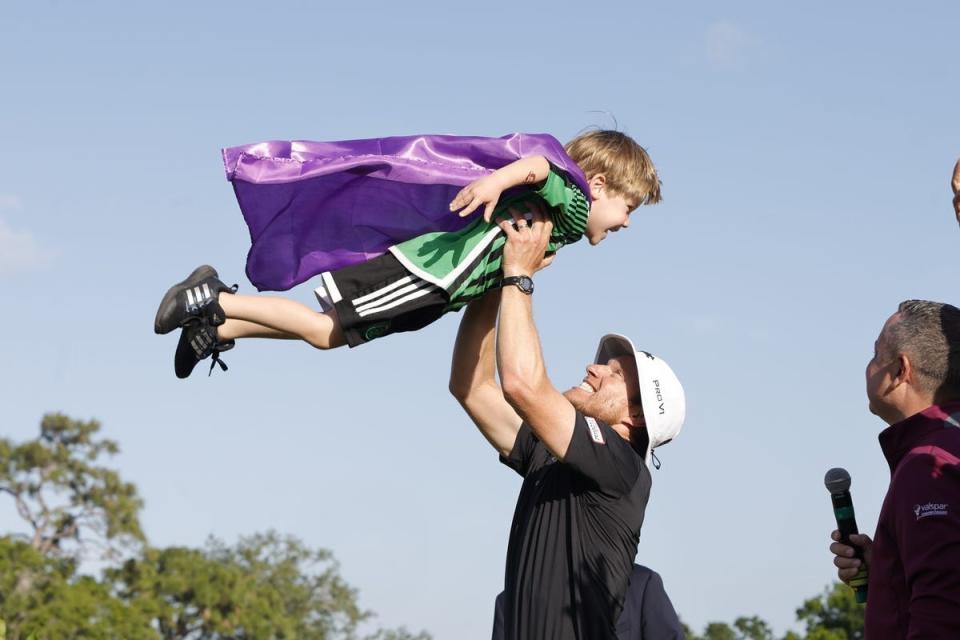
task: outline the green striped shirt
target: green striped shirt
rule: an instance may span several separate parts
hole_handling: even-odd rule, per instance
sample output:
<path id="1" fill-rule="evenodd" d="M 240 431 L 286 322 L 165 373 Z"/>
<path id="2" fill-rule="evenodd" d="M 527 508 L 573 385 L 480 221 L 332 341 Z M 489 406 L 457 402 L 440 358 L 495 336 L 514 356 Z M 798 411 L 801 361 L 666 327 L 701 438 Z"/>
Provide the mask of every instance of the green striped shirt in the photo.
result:
<path id="1" fill-rule="evenodd" d="M 451 298 L 446 311 L 458 310 L 490 289 L 498 287 L 502 276 L 502 253 L 506 238 L 494 221 L 511 216 L 507 210 L 512 207 L 521 212 L 530 212 L 530 204 L 536 196 L 546 203 L 554 225 L 545 255 L 550 255 L 562 246 L 579 240 L 584 233 L 589 212 L 589 202 L 580 189 L 552 166 L 550 172 L 539 186 L 511 198 L 501 200 L 496 207 L 492 222 L 485 222 L 481 217 L 463 229 L 451 232 L 430 232 L 391 247 L 390 251 L 411 273 L 446 290 Z"/>

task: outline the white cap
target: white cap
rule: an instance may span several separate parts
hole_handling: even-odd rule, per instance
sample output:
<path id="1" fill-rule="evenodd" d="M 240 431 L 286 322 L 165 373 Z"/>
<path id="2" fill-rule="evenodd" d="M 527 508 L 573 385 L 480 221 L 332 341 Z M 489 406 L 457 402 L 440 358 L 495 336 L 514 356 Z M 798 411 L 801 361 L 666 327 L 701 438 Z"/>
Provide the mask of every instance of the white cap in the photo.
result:
<path id="1" fill-rule="evenodd" d="M 650 462 L 652 449 L 667 443 L 674 439 L 680 433 L 685 417 L 685 393 L 677 377 L 665 361 L 645 351 L 637 350 L 627 337 L 617 334 L 607 334 L 601 338 L 595 359 L 596 364 L 606 364 L 610 359 L 623 356 L 632 356 L 635 360 L 638 376 L 642 405 L 649 442 L 645 457 Z"/>

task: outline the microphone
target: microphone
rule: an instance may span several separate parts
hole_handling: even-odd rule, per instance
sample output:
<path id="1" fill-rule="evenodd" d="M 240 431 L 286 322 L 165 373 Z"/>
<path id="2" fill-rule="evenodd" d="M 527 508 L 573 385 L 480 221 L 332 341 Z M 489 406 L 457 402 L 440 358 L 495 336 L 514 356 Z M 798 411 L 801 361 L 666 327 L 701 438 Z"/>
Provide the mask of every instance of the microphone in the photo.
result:
<path id="1" fill-rule="evenodd" d="M 830 493 L 837 525 L 840 535 L 840 542 L 855 549 L 855 556 L 861 560 L 861 567 L 859 572 L 849 581 L 849 585 L 854 589 L 856 602 L 862 604 L 866 603 L 868 575 L 866 566 L 863 562 L 863 554 L 860 548 L 850 543 L 849 538 L 850 534 L 859 534 L 855 518 L 851 495 L 849 491 L 851 480 L 849 473 L 843 468 L 832 468 L 825 474 L 824 483 Z"/>

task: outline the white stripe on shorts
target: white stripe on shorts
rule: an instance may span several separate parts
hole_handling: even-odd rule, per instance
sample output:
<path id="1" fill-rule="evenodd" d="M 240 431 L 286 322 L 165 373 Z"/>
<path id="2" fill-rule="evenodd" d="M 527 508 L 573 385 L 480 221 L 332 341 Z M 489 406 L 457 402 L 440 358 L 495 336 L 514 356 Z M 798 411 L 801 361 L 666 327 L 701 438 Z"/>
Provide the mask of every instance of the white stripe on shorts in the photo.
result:
<path id="1" fill-rule="evenodd" d="M 381 296 L 399 287 L 414 281 L 413 276 L 406 276 L 373 292 L 352 300 L 351 303 L 356 307 Z"/>
<path id="2" fill-rule="evenodd" d="M 335 304 L 341 301 L 342 297 L 338 288 L 335 283 L 334 279 L 332 276 L 331 272 L 322 272 L 321 277 L 322 281 L 325 286 L 326 291 L 330 298 L 332 304 Z"/>
<path id="3" fill-rule="evenodd" d="M 418 281 L 398 289 L 386 295 L 362 305 L 354 305 L 354 309 L 359 313 L 368 309 L 381 306 L 392 300 L 416 290 L 434 286 L 429 283 L 422 281 Z"/>
<path id="4" fill-rule="evenodd" d="M 411 300 L 424 296 L 431 292 L 431 288 L 419 288 L 411 293 L 394 301 L 379 307 L 369 308 L 357 314 L 360 318 L 393 308 Z M 430 283 L 422 283 L 428 285 Z"/>

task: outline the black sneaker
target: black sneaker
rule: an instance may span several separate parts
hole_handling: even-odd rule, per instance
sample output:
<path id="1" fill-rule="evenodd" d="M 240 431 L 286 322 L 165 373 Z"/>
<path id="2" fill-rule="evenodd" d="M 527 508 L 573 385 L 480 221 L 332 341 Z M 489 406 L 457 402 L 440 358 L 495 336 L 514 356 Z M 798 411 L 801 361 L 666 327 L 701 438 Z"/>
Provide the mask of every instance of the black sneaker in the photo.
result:
<path id="1" fill-rule="evenodd" d="M 219 280 L 216 270 L 208 265 L 202 265 L 193 271 L 186 279 L 170 288 L 164 296 L 159 306 L 155 319 L 155 333 L 166 334 L 205 314 L 214 326 L 221 324 L 225 321 L 225 315 L 218 302 L 218 294 L 223 291 L 232 292 L 236 291 L 236 285 L 229 287 Z"/>
<path id="2" fill-rule="evenodd" d="M 198 320 L 191 322 L 184 327 L 175 353 L 175 372 L 178 378 L 187 378 L 199 362 L 212 355 L 212 359 L 209 376 L 215 365 L 219 365 L 223 371 L 227 371 L 229 367 L 219 357 L 221 352 L 231 349 L 235 346 L 235 340 L 222 341 L 218 338 L 216 326 L 212 324 L 206 316 L 201 316 Z"/>

